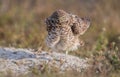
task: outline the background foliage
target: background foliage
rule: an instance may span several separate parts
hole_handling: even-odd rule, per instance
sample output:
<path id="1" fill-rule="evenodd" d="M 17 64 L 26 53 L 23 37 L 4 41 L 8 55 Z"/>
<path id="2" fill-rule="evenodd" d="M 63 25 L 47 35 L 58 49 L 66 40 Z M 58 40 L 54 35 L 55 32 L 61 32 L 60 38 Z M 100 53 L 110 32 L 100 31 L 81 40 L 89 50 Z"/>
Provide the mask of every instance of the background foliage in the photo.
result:
<path id="1" fill-rule="evenodd" d="M 84 39 L 85 43 L 85 46 L 81 48 L 77 51 L 75 52 L 70 52 L 74 55 L 80 56 L 83 57 L 89 57 L 94 59 L 93 63 L 95 62 L 100 63 L 98 62 L 104 61 L 103 65 L 104 63 L 105 67 L 101 70 L 106 70 L 107 67 L 111 67 L 112 66 L 111 70 L 115 69 L 115 71 L 120 64 L 120 16 L 120 0 L 0 0 L 0 46 L 14 47 L 33 48 L 40 48 L 40 47 L 44 50 L 48 49 L 45 44 L 45 38 L 47 33 L 45 28 L 46 28 L 44 21 L 50 14 L 56 10 L 61 9 L 62 9 L 70 13 L 76 14 L 77 15 L 81 17 L 90 17 L 91 21 L 91 26 L 85 34 L 86 35 L 81 36 L 80 39 Z M 117 74 L 113 74 L 111 75 L 115 75 Z"/>

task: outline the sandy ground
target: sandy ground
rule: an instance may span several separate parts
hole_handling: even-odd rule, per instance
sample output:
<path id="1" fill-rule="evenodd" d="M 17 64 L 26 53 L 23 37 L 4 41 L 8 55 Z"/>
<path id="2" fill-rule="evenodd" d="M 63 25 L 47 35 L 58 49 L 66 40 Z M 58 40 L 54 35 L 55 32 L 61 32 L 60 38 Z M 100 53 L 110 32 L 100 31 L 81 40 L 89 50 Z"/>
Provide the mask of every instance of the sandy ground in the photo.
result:
<path id="1" fill-rule="evenodd" d="M 39 53 L 34 52 L 34 49 L 30 49 L 14 48 L 6 48 L 0 47 L 0 72 L 5 72 L 3 73 L 10 71 L 16 74 L 26 74 L 31 71 L 32 68 L 36 67 L 40 70 L 44 69 L 46 66 L 47 64 L 47 68 L 51 69 L 55 68 L 55 69 L 57 68 L 58 70 L 63 72 L 67 70 L 75 70 L 79 72 L 80 72 L 85 69 L 89 67 L 88 61 L 87 59 L 83 59 L 75 56 L 70 55 L 66 55 L 62 53 L 52 52 L 50 53 L 43 51 Z"/>

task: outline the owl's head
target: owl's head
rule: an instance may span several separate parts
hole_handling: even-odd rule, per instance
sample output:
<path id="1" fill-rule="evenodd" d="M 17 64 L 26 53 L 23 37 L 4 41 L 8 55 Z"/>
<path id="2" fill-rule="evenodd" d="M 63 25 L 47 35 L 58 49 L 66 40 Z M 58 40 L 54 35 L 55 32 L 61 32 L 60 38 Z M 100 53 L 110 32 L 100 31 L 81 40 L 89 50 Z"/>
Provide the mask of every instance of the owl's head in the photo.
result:
<path id="1" fill-rule="evenodd" d="M 85 17 L 86 18 L 80 18 L 77 16 L 73 18 L 74 20 L 71 26 L 71 29 L 74 35 L 82 35 L 86 32 L 90 25 L 90 19 Z"/>
<path id="2" fill-rule="evenodd" d="M 80 23 L 79 21 L 80 25 L 80 35 L 82 35 L 86 32 L 89 27 L 91 22 L 90 23 L 90 18 L 86 17 L 84 18 L 80 18 Z"/>

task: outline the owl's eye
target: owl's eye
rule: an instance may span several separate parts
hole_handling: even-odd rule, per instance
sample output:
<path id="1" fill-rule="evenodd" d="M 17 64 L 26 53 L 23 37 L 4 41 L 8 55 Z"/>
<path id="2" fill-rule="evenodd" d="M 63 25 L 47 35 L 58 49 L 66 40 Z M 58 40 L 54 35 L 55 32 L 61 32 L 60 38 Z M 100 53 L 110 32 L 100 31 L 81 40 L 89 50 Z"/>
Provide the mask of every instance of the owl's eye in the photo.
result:
<path id="1" fill-rule="evenodd" d="M 86 21 L 90 21 L 90 18 L 86 17 L 85 18 L 81 18 L 81 19 Z"/>

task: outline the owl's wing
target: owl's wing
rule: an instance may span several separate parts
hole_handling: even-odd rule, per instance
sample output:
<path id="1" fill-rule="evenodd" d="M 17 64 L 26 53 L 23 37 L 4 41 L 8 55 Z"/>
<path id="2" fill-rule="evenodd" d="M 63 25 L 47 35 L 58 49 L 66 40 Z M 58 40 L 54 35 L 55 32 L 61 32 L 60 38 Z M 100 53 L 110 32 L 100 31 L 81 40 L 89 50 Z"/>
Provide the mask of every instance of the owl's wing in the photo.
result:
<path id="1" fill-rule="evenodd" d="M 48 35 L 46 39 L 46 42 L 49 47 L 53 47 L 59 42 L 60 38 L 59 34 L 58 29 L 55 24 L 55 21 L 50 19 L 46 19 L 46 25 L 48 26 L 46 26 L 48 33 Z"/>
<path id="2" fill-rule="evenodd" d="M 46 42 L 48 47 L 53 47 L 59 42 L 60 38 L 60 36 L 55 33 L 49 32 L 48 37 L 47 35 Z"/>

